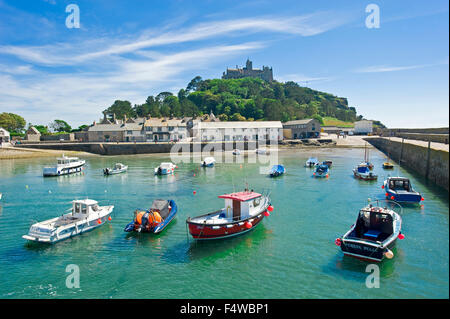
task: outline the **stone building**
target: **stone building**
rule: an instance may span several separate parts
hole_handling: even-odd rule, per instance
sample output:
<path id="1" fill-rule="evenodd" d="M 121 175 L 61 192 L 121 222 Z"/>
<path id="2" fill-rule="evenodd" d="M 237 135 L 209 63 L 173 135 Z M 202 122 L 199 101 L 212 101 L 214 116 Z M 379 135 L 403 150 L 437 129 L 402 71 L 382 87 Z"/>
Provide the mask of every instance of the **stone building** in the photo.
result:
<path id="1" fill-rule="evenodd" d="M 187 139 L 189 136 L 187 126 L 187 119 L 178 119 L 156 118 L 151 118 L 146 120 L 144 124 L 145 138 L 146 141 L 164 142 L 173 141 L 175 142 Z"/>
<path id="2" fill-rule="evenodd" d="M 369 134 L 373 132 L 373 121 L 367 120 L 362 120 L 354 123 L 354 133 L 357 134 Z"/>
<path id="3" fill-rule="evenodd" d="M 283 123 L 284 134 L 285 138 L 292 139 L 298 139 L 316 137 L 320 137 L 321 126 L 319 121 L 315 119 L 304 119 L 302 120 L 298 120 L 290 121 Z"/>
<path id="4" fill-rule="evenodd" d="M 26 132 L 25 136 L 25 140 L 30 141 L 40 141 L 41 133 L 33 126 L 31 126 Z"/>
<path id="5" fill-rule="evenodd" d="M 273 71 L 271 67 L 263 66 L 263 69 L 253 69 L 251 60 L 247 59 L 245 67 L 239 68 L 238 66 L 234 69 L 227 68 L 226 72 L 223 73 L 222 79 L 234 79 L 248 77 L 259 78 L 265 81 L 269 82 L 273 81 Z"/>

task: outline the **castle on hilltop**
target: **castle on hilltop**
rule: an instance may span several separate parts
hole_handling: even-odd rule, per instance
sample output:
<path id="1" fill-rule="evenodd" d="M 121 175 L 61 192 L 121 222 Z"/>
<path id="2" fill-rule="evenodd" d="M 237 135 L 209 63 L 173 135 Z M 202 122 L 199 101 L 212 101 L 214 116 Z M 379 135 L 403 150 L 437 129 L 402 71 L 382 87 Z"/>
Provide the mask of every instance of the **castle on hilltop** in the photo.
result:
<path id="1" fill-rule="evenodd" d="M 226 72 L 223 72 L 222 79 L 234 79 L 248 77 L 259 78 L 265 81 L 269 82 L 273 81 L 273 72 L 272 67 L 263 66 L 263 69 L 253 69 L 251 60 L 247 59 L 245 67 L 239 68 L 238 66 L 234 69 L 227 68 Z"/>

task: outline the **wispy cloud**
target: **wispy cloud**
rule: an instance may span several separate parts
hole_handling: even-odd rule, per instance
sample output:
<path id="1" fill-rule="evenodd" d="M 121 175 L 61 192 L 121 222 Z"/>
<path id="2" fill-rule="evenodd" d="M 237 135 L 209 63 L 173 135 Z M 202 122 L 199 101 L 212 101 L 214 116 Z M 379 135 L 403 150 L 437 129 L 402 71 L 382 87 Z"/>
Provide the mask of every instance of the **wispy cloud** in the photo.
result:
<path id="1" fill-rule="evenodd" d="M 388 72 L 392 72 L 410 70 L 422 68 L 439 65 L 437 64 L 421 64 L 421 65 L 399 66 L 388 66 L 384 65 L 378 66 L 370 66 L 357 69 L 352 72 L 359 73 L 375 73 Z"/>
<path id="2" fill-rule="evenodd" d="M 277 34 L 297 36 L 314 36 L 342 25 L 346 21 L 342 16 L 325 13 L 318 13 L 308 15 L 288 17 L 259 17 L 210 21 L 182 27 L 179 23 L 172 23 L 161 28 L 144 30 L 137 35 L 123 34 L 85 38 L 79 41 L 55 42 L 45 45 L 0 45 L 0 59 L 13 62 L 10 64 L 0 63 L 0 109 L 22 114 L 29 121 L 35 124 L 51 120 L 56 116 L 67 120 L 75 125 L 84 124 L 98 118 L 101 111 L 117 99 L 126 99 L 134 103 L 143 103 L 148 95 L 170 88 L 180 88 L 186 86 L 186 79 L 210 70 L 211 66 L 237 55 L 247 54 L 268 47 Z M 251 42 L 242 36 L 257 34 L 266 35 Z M 308 81 L 326 80 L 324 78 L 308 78 Z M 271 41 L 260 39 L 266 39 L 269 33 Z M 195 45 L 181 45 L 189 42 Z M 174 44 L 177 48 L 174 53 Z M 298 77 L 298 81 L 304 80 Z"/>
<path id="3" fill-rule="evenodd" d="M 302 84 L 300 83 L 320 82 L 324 82 L 331 81 L 335 79 L 335 77 L 329 77 L 331 76 L 323 77 L 317 77 L 309 76 L 302 74 L 286 74 L 277 77 L 279 81 L 284 82 L 288 81 L 292 81 Z"/>
<path id="4" fill-rule="evenodd" d="M 0 46 L 0 54 L 6 54 L 15 56 L 23 60 L 44 65 L 74 65 L 107 56 L 131 53 L 142 49 L 209 39 L 221 36 L 239 36 L 263 32 L 279 33 L 303 36 L 311 36 L 319 34 L 342 25 L 346 21 L 343 17 L 335 15 L 331 17 L 330 13 L 317 13 L 308 15 L 289 17 L 267 17 L 227 20 L 202 23 L 183 29 L 167 31 L 160 34 L 153 32 L 149 35 L 145 32 L 138 38 L 125 41 L 113 38 L 103 38 L 86 41 L 75 46 L 66 43 L 42 46 L 16 46 L 6 45 Z"/>

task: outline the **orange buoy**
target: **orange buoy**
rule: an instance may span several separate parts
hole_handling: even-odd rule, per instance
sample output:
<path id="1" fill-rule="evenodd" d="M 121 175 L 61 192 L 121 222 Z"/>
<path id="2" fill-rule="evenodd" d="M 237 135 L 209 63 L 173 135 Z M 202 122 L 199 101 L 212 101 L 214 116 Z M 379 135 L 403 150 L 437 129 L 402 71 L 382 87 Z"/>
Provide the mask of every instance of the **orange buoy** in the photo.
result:
<path id="1" fill-rule="evenodd" d="M 101 224 L 101 219 L 98 219 L 97 222 L 99 224 Z"/>
<path id="2" fill-rule="evenodd" d="M 383 185 L 380 187 L 383 189 L 386 187 Z"/>
<path id="3" fill-rule="evenodd" d="M 338 247 L 339 246 L 341 245 L 341 239 L 340 238 L 336 238 L 335 243 Z"/>
<path id="4" fill-rule="evenodd" d="M 390 195 L 387 193 L 385 193 L 385 196 L 388 197 Z"/>
<path id="5" fill-rule="evenodd" d="M 108 216 L 108 220 L 111 221 L 112 220 L 111 216 Z"/>
<path id="6" fill-rule="evenodd" d="M 273 206 L 269 205 L 267 209 L 270 213 L 271 212 L 273 211 Z"/>
<path id="7" fill-rule="evenodd" d="M 253 226 L 252 223 L 251 223 L 247 221 L 248 222 L 244 222 L 246 223 L 244 224 L 247 229 L 249 229 Z"/>
<path id="8" fill-rule="evenodd" d="M 393 200 L 396 198 L 393 196 L 392 195 L 390 199 Z"/>
<path id="9" fill-rule="evenodd" d="M 421 201 L 424 201 L 424 199 L 425 198 L 421 197 Z"/>
<path id="10" fill-rule="evenodd" d="M 270 213 L 266 210 L 263 214 L 265 214 L 263 215 L 267 217 L 270 216 Z"/>
<path id="11" fill-rule="evenodd" d="M 195 189 L 193 192 L 194 196 L 196 193 Z"/>
<path id="12" fill-rule="evenodd" d="M 398 235 L 398 237 L 401 241 L 402 240 L 406 237 L 401 233 Z"/>

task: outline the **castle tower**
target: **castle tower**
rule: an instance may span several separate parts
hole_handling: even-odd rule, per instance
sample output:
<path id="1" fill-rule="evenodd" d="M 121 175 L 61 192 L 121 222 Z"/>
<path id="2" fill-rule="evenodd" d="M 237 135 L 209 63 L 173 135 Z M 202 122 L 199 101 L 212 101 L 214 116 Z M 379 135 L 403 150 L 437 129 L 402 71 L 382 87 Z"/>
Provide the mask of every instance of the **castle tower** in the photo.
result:
<path id="1" fill-rule="evenodd" d="M 252 70 L 252 61 L 251 61 L 248 59 L 247 58 L 246 65 L 246 70 Z"/>

